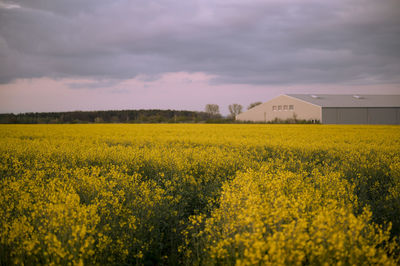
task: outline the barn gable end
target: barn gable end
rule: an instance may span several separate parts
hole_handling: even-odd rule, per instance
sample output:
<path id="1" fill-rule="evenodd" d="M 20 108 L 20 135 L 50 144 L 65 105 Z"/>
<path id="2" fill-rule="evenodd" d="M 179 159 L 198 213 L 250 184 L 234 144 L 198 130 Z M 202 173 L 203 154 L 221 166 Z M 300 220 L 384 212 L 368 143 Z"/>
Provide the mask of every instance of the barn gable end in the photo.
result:
<path id="1" fill-rule="evenodd" d="M 400 124 L 400 95 L 332 95 L 320 94 L 316 95 L 302 94 L 288 94 L 276 97 L 237 116 L 236 119 L 240 121 L 265 122 L 273 121 L 275 119 L 279 119 L 284 120 L 296 117 L 298 119 L 319 121 L 325 124 Z"/>

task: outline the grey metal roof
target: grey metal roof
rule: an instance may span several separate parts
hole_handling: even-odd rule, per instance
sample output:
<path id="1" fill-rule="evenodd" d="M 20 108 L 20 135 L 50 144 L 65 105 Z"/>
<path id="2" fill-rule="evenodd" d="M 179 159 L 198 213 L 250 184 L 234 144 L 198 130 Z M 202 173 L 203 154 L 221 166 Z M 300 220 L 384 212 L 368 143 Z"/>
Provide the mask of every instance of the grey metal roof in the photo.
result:
<path id="1" fill-rule="evenodd" d="M 285 94 L 288 96 L 295 98 L 323 107 L 400 107 L 400 95 L 343 95 L 319 94 Z"/>

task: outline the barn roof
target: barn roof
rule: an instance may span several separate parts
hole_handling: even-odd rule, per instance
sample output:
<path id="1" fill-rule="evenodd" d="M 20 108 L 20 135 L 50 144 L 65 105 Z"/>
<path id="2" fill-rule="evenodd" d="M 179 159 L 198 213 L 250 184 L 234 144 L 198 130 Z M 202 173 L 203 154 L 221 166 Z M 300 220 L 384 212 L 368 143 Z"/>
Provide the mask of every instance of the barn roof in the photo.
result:
<path id="1" fill-rule="evenodd" d="M 288 96 L 295 98 L 323 107 L 400 107 L 400 95 L 342 95 L 320 94 L 285 94 Z"/>

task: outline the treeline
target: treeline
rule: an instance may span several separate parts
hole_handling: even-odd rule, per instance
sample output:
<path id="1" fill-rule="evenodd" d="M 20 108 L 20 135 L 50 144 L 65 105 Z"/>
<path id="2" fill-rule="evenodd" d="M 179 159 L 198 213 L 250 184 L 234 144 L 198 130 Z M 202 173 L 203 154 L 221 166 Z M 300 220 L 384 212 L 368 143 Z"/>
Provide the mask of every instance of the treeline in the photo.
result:
<path id="1" fill-rule="evenodd" d="M 188 111 L 166 110 L 113 110 L 111 111 L 83 111 L 61 112 L 22 113 L 20 114 L 0 114 L 0 123 L 5 124 L 42 124 L 85 123 L 184 123 L 189 123 L 206 122 L 214 118 L 204 112 Z"/>
<path id="2" fill-rule="evenodd" d="M 206 107 L 206 112 L 192 111 L 164 110 L 155 109 L 149 110 L 119 110 L 97 111 L 83 111 L 61 112 L 35 112 L 15 114 L 11 113 L 4 114 L 0 114 L 0 124 L 71 124 L 94 123 L 214 123 L 221 124 L 225 123 L 250 124 L 302 124 L 319 123 L 319 121 L 297 119 L 296 117 L 284 120 L 276 119 L 272 121 L 262 122 L 238 121 L 234 119 L 234 113 L 226 117 L 220 115 L 218 105 L 214 111 Z"/>

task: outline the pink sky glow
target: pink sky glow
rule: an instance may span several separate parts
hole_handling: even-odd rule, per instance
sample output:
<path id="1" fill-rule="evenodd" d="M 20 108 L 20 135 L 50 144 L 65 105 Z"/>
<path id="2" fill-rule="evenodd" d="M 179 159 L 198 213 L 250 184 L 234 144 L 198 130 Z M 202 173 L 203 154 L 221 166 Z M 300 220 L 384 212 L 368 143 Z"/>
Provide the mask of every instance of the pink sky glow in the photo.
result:
<path id="1" fill-rule="evenodd" d="M 230 84 L 219 84 L 212 81 L 214 77 L 200 72 L 194 73 L 178 72 L 164 74 L 155 78 L 141 76 L 121 81 L 111 81 L 107 80 L 99 81 L 87 79 L 52 79 L 48 78 L 18 79 L 12 83 L 0 85 L 0 112 L 3 113 L 72 111 L 77 110 L 111 110 L 134 109 L 169 109 L 203 111 L 206 104 L 211 103 L 219 104 L 221 114 L 228 114 L 228 104 L 239 103 L 245 108 L 251 103 L 257 101 L 264 102 L 276 96 L 286 93 L 353 94 L 398 94 L 400 90 L 399 84 L 373 85 L 327 85 L 321 84 L 288 86 L 278 85 L 274 86 Z"/>

